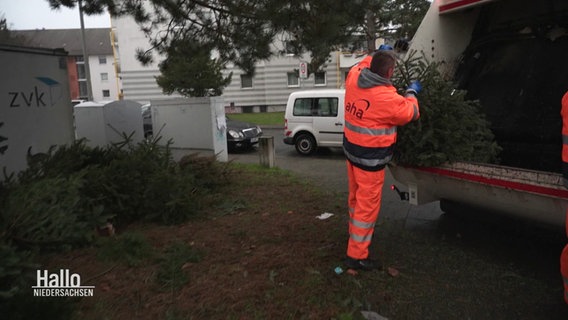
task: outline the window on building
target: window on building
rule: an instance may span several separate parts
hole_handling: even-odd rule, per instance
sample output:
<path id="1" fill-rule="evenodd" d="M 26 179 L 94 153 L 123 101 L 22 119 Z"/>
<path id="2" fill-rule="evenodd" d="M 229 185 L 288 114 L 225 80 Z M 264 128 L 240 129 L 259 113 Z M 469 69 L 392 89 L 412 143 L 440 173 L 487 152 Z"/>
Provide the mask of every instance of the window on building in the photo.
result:
<path id="1" fill-rule="evenodd" d="M 293 110 L 293 116 L 304 116 L 327 117 L 336 117 L 338 114 L 338 98 L 300 98 L 295 100 Z"/>
<path id="2" fill-rule="evenodd" d="M 102 96 L 105 97 L 110 97 L 110 90 L 102 90 Z"/>
<path id="3" fill-rule="evenodd" d="M 84 62 L 83 56 L 77 56 L 75 57 L 77 72 L 77 77 L 79 93 L 79 99 L 89 100 L 88 99 L 88 91 L 86 75 L 85 60 Z"/>
<path id="4" fill-rule="evenodd" d="M 299 85 L 299 72 L 295 71 L 296 72 L 288 72 L 287 75 L 287 81 L 288 87 L 298 87 Z"/>
<path id="5" fill-rule="evenodd" d="M 86 79 L 86 72 L 84 62 L 77 62 L 77 78 L 80 79 Z"/>
<path id="6" fill-rule="evenodd" d="M 107 64 L 107 57 L 105 56 L 99 56 L 99 64 Z"/>
<path id="7" fill-rule="evenodd" d="M 282 53 L 287 56 L 294 56 L 294 48 L 291 42 L 289 41 L 284 41 L 283 44 L 283 51 Z"/>
<path id="8" fill-rule="evenodd" d="M 86 79 L 84 79 L 78 81 L 79 87 L 79 98 L 82 99 L 88 100 L 88 94 L 87 83 Z"/>
<path id="9" fill-rule="evenodd" d="M 247 74 L 244 74 L 240 76 L 241 80 L 241 88 L 251 88 L 253 87 L 252 76 Z"/>
<path id="10" fill-rule="evenodd" d="M 101 76 L 101 80 L 104 81 L 108 80 L 108 73 L 101 73 L 100 76 Z"/>
<path id="11" fill-rule="evenodd" d="M 314 73 L 314 78 L 315 86 L 325 86 L 326 84 L 326 72 L 324 71 L 319 71 Z"/>

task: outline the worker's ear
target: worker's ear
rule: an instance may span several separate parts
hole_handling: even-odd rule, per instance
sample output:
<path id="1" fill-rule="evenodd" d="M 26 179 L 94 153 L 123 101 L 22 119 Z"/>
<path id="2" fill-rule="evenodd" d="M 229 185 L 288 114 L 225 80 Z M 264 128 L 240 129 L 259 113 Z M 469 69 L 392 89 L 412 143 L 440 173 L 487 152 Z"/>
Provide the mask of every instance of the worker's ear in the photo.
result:
<path id="1" fill-rule="evenodd" d="M 389 79 L 393 76 L 394 72 L 394 67 L 390 68 L 389 67 L 387 74 L 387 78 Z"/>

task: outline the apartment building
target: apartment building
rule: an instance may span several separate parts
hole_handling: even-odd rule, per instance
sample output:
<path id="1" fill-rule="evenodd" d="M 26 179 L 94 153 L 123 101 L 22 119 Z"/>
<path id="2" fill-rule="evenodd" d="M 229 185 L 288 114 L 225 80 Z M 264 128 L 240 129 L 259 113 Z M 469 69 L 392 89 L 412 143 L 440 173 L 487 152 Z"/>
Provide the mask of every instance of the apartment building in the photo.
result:
<path id="1" fill-rule="evenodd" d="M 346 74 L 351 66 L 364 57 L 349 53 L 345 54 L 338 52 L 333 53 L 321 71 L 315 73 L 304 79 L 300 70 L 307 59 L 287 53 L 284 49 L 286 45 L 284 40 L 273 43 L 273 52 L 278 53 L 269 60 L 258 62 L 256 66 L 256 73 L 251 77 L 232 65 L 228 65 L 225 74 L 233 72 L 231 84 L 226 87 L 222 96 L 226 104 L 226 112 L 283 111 L 290 92 L 299 90 L 331 88 L 343 88 Z M 167 98 L 155 81 L 155 77 L 159 75 L 159 61 L 164 60 L 159 57 L 151 64 L 144 66 L 134 58 L 138 48 L 145 50 L 150 47 L 148 40 L 131 17 L 112 18 L 111 25 L 117 40 L 117 50 L 124 98 L 142 103 L 147 103 L 153 99 L 162 99 Z M 174 94 L 170 97 L 180 97 Z"/>

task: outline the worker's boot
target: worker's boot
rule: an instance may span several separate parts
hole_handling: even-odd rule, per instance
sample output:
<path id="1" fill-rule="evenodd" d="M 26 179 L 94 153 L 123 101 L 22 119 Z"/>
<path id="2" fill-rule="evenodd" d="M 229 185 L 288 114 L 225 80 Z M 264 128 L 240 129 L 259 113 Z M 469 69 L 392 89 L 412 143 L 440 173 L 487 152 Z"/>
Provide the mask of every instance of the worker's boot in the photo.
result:
<path id="1" fill-rule="evenodd" d="M 347 257 L 344 261 L 345 264 L 348 269 L 359 270 L 369 271 L 372 270 L 378 270 L 382 269 L 382 266 L 380 262 L 369 258 L 363 259 L 354 259 L 350 257 Z"/>

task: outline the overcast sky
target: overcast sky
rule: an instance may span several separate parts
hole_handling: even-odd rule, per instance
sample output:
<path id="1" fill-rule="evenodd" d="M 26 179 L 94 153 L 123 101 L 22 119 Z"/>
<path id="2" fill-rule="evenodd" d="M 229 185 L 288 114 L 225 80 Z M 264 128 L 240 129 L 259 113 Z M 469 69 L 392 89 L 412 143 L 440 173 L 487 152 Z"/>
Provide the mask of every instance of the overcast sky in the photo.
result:
<path id="1" fill-rule="evenodd" d="M 55 11 L 50 8 L 47 0 L 0 0 L 0 16 L 4 16 L 8 23 L 8 28 L 12 30 L 43 29 L 57 29 L 80 28 L 80 19 L 78 9 L 62 9 Z M 110 18 L 108 14 L 94 16 L 84 16 L 85 28 L 97 28 L 110 27 Z"/>

